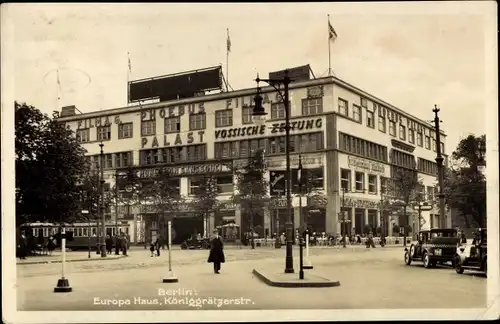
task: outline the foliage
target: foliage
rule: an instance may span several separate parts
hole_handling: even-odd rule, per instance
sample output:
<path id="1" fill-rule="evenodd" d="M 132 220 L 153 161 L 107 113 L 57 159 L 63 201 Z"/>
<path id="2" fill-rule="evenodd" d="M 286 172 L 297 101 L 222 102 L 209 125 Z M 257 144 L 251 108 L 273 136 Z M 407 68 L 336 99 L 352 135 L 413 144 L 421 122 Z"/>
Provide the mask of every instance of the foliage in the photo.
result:
<path id="1" fill-rule="evenodd" d="M 394 224 L 393 227 L 393 236 L 399 236 L 400 226 L 396 224 Z"/>
<path id="2" fill-rule="evenodd" d="M 485 135 L 478 136 L 470 135 L 461 140 L 456 149 L 452 154 L 453 163 L 449 168 L 445 169 L 444 184 L 444 192 L 446 201 L 448 208 L 455 209 L 458 215 L 463 218 L 466 227 L 486 227 L 486 180 L 484 175 L 478 171 L 478 166 L 486 166 L 485 154 L 486 150 L 486 139 Z"/>
<path id="3" fill-rule="evenodd" d="M 249 221 L 250 229 L 253 230 L 253 221 L 256 216 L 263 216 L 265 208 L 269 206 L 271 200 L 268 194 L 269 190 L 269 183 L 264 177 L 265 172 L 264 159 L 264 152 L 259 150 L 249 157 L 247 163 L 240 169 L 234 170 L 236 179 L 236 190 L 232 197 L 232 201 L 237 205 L 240 205 L 242 216 Z"/>
<path id="4" fill-rule="evenodd" d="M 207 174 L 199 178 L 200 181 L 199 186 L 195 192 L 194 197 L 191 199 L 190 204 L 195 213 L 202 218 L 218 211 L 220 206 L 217 198 L 220 191 L 217 183 L 217 179 L 214 175 Z M 214 224 L 217 226 L 218 224 Z"/>
<path id="5" fill-rule="evenodd" d="M 166 219 L 171 220 L 175 211 L 179 210 L 181 205 L 184 201 L 180 195 L 176 187 L 172 185 L 172 178 L 170 174 L 163 169 L 159 169 L 157 174 L 143 183 L 142 188 L 142 195 L 144 196 L 145 204 L 149 205 L 152 211 L 157 214 L 160 218 L 164 220 Z"/>
<path id="6" fill-rule="evenodd" d="M 78 184 L 89 170 L 89 166 L 86 162 L 84 149 L 79 145 L 73 132 L 60 123 L 50 118 L 34 107 L 21 103 L 15 102 L 15 142 L 16 164 L 16 222 L 35 221 L 50 221 L 54 222 L 67 220 L 73 216 L 80 203 L 80 191 Z"/>
<path id="7" fill-rule="evenodd" d="M 366 224 L 365 224 L 363 229 L 363 233 L 366 234 L 370 234 L 368 233 L 372 232 L 372 229 L 370 225 Z"/>

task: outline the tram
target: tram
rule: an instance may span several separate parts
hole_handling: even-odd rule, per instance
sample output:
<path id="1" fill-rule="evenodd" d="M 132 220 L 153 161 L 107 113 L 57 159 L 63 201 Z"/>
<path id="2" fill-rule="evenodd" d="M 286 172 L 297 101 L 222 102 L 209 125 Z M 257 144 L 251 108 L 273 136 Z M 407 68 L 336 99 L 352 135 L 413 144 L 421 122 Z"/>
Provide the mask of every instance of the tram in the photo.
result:
<path id="1" fill-rule="evenodd" d="M 64 227 L 68 238 L 66 242 L 66 247 L 71 250 L 86 249 L 90 248 L 95 249 L 97 248 L 98 238 L 102 233 L 102 228 L 100 224 L 98 231 L 96 222 L 90 222 L 65 223 L 63 224 L 55 223 L 35 222 L 33 223 L 26 223 L 21 225 L 20 229 L 29 240 L 35 241 L 39 245 L 46 245 L 50 237 L 54 238 L 56 241 L 56 246 L 60 247 L 61 242 L 60 235 L 60 231 L 64 225 Z M 130 224 L 117 224 L 109 222 L 105 224 L 105 229 L 106 235 L 112 236 L 123 233 L 129 236 Z"/>

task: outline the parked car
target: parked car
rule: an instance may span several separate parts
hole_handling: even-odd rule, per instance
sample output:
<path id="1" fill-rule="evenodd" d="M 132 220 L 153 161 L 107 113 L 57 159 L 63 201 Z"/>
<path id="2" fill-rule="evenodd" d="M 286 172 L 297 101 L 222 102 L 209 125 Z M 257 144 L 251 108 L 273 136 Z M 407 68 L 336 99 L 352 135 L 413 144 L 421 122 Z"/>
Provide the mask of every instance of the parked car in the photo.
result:
<path id="1" fill-rule="evenodd" d="M 210 240 L 209 238 L 205 238 L 199 239 L 195 238 L 193 239 L 189 239 L 185 241 L 181 244 L 181 249 L 185 250 L 188 249 L 209 249 L 210 247 Z"/>
<path id="2" fill-rule="evenodd" d="M 487 229 L 480 229 L 474 234 L 474 238 L 471 244 L 464 244 L 457 247 L 454 263 L 455 269 L 458 274 L 462 274 L 466 270 L 472 270 L 484 272 L 487 275 Z"/>
<path id="3" fill-rule="evenodd" d="M 429 230 L 419 231 L 418 240 L 412 242 L 409 248 L 407 247 L 403 250 L 405 251 L 404 260 L 406 265 L 410 265 L 414 261 L 423 262 L 424 268 L 430 268 L 435 267 L 438 263 L 443 264 L 449 262 L 453 262 L 459 242 L 458 234 L 456 229 L 433 229 Z"/>

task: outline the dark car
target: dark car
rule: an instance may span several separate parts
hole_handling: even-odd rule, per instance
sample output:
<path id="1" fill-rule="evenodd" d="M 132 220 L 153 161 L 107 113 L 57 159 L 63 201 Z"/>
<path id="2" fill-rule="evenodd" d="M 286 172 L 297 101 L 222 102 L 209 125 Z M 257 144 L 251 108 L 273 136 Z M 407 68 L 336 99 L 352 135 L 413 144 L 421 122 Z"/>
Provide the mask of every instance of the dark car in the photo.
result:
<path id="1" fill-rule="evenodd" d="M 455 269 L 458 274 L 462 274 L 466 270 L 470 270 L 481 271 L 487 274 L 487 233 L 486 229 L 480 229 L 474 234 L 474 238 L 471 244 L 463 244 L 457 248 L 454 263 Z"/>
<path id="2" fill-rule="evenodd" d="M 185 250 L 188 249 L 209 249 L 210 247 L 210 239 L 208 238 L 200 238 L 202 239 L 192 238 L 194 239 L 189 239 L 185 241 L 181 244 L 181 249 Z"/>
<path id="3" fill-rule="evenodd" d="M 410 265 L 414 261 L 423 262 L 424 267 L 427 268 L 435 267 L 438 263 L 443 264 L 449 262 L 453 262 L 456 254 L 456 250 L 459 243 L 458 233 L 456 229 L 433 229 L 429 230 L 419 231 L 418 240 L 411 243 L 410 247 L 403 250 L 405 251 L 404 260 L 406 265 Z"/>

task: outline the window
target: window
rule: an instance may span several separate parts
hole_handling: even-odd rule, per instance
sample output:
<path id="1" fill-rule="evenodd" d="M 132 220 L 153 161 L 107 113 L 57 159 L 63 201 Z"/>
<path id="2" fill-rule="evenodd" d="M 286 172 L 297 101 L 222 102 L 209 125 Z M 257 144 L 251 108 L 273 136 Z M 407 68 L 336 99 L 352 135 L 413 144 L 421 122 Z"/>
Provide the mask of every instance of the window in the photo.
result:
<path id="1" fill-rule="evenodd" d="M 399 136 L 401 140 L 406 140 L 406 127 L 404 125 L 400 125 L 399 128 Z"/>
<path id="2" fill-rule="evenodd" d="M 148 120 L 146 121 L 142 121 L 141 124 L 141 134 L 142 136 L 146 136 L 155 135 L 156 133 L 156 120 Z"/>
<path id="3" fill-rule="evenodd" d="M 430 145 L 431 141 L 430 136 L 427 136 L 426 134 L 425 139 L 425 147 L 426 149 L 430 149 Z"/>
<path id="4" fill-rule="evenodd" d="M 408 169 L 414 169 L 415 167 L 415 159 L 413 155 L 393 149 L 391 152 L 391 163 L 398 166 Z"/>
<path id="5" fill-rule="evenodd" d="M 417 145 L 421 147 L 423 146 L 423 133 L 421 132 L 417 132 Z"/>
<path id="6" fill-rule="evenodd" d="M 197 114 L 191 114 L 189 117 L 189 125 L 190 130 L 201 130 L 206 128 L 206 114 L 204 113 L 199 113 Z"/>
<path id="7" fill-rule="evenodd" d="M 440 144 L 440 150 L 443 155 L 445 153 L 444 148 L 444 144 L 442 141 Z"/>
<path id="8" fill-rule="evenodd" d="M 322 98 L 316 98 L 312 99 L 302 99 L 302 114 L 303 116 L 319 114 L 323 112 L 322 102 Z"/>
<path id="9" fill-rule="evenodd" d="M 105 154 L 105 168 L 109 169 L 113 168 L 113 154 Z"/>
<path id="10" fill-rule="evenodd" d="M 79 129 L 78 131 L 77 129 L 76 135 L 77 141 L 82 143 L 91 141 L 90 140 L 90 130 L 88 129 Z"/>
<path id="11" fill-rule="evenodd" d="M 415 144 L 415 130 L 411 129 L 408 130 L 408 136 L 409 134 L 408 140 L 411 144 Z"/>
<path id="12" fill-rule="evenodd" d="M 99 141 L 110 140 L 111 138 L 111 126 L 100 126 L 98 127 L 97 128 L 97 140 Z"/>
<path id="13" fill-rule="evenodd" d="M 180 121 L 180 117 L 169 117 L 164 119 L 164 130 L 165 134 L 172 133 L 176 133 L 180 132 L 181 126 Z"/>
<path id="14" fill-rule="evenodd" d="M 386 130 L 386 118 L 383 116 L 379 116 L 378 119 L 378 127 L 379 131 L 384 132 L 385 134 Z"/>
<path id="15" fill-rule="evenodd" d="M 126 167 L 132 164 L 131 162 L 132 158 L 131 160 L 132 153 L 130 152 L 122 152 L 120 153 L 115 153 L 115 164 L 117 168 Z"/>
<path id="16" fill-rule="evenodd" d="M 245 124 L 252 124 L 253 122 L 253 107 L 246 107 L 242 109 L 242 123 Z"/>
<path id="17" fill-rule="evenodd" d="M 216 127 L 222 127 L 231 126 L 233 123 L 233 119 L 232 115 L 233 113 L 231 109 L 227 109 L 223 110 L 219 110 L 215 112 L 215 121 Z"/>
<path id="18" fill-rule="evenodd" d="M 418 158 L 417 169 L 419 172 L 433 175 L 437 175 L 438 171 L 437 170 L 437 164 L 434 162 L 420 158 Z"/>
<path id="19" fill-rule="evenodd" d="M 368 175 L 368 192 L 374 194 L 378 193 L 377 192 L 377 176 L 375 175 L 370 175 L 372 174 Z"/>
<path id="20" fill-rule="evenodd" d="M 361 107 L 367 108 L 368 103 L 366 98 L 360 97 L 360 103 Z"/>
<path id="21" fill-rule="evenodd" d="M 437 148 L 436 145 L 436 141 L 433 137 L 432 142 L 432 149 L 435 153 Z"/>
<path id="22" fill-rule="evenodd" d="M 350 191 L 351 185 L 351 170 L 347 169 L 341 169 L 341 188 L 346 191 Z"/>
<path id="23" fill-rule="evenodd" d="M 434 192 L 435 188 L 431 186 L 427 186 L 427 201 L 429 202 L 433 202 L 434 200 Z"/>
<path id="24" fill-rule="evenodd" d="M 367 118 L 367 126 L 373 128 L 375 128 L 374 116 L 374 112 L 368 111 L 366 112 Z"/>
<path id="25" fill-rule="evenodd" d="M 353 117 L 355 121 L 360 122 L 362 121 L 362 111 L 360 106 L 354 105 L 353 106 Z"/>
<path id="26" fill-rule="evenodd" d="M 123 123 L 118 125 L 118 138 L 121 139 L 128 138 L 132 138 L 133 136 L 133 123 Z"/>
<path id="27" fill-rule="evenodd" d="M 189 194 L 192 195 L 196 195 L 200 193 L 201 191 L 201 189 L 203 180 L 204 179 L 192 177 L 194 178 L 189 178 Z"/>
<path id="28" fill-rule="evenodd" d="M 185 147 L 185 149 L 187 153 L 186 160 L 189 161 L 202 161 L 206 160 L 206 144 L 202 144 L 198 145 L 193 145 Z"/>
<path id="29" fill-rule="evenodd" d="M 380 177 L 380 186 L 381 194 L 387 194 L 388 192 L 388 179 L 384 177 Z"/>
<path id="30" fill-rule="evenodd" d="M 338 101 L 338 109 L 339 113 L 345 116 L 348 116 L 348 101 L 347 101 L 343 99 L 339 98 Z"/>
<path id="31" fill-rule="evenodd" d="M 283 103 L 276 103 L 271 105 L 271 119 L 284 119 L 285 117 L 285 107 Z"/>
<path id="32" fill-rule="evenodd" d="M 369 158 L 385 162 L 387 161 L 387 147 L 371 142 L 349 135 L 343 133 L 339 133 L 339 149 L 347 152 L 363 156 Z"/>
<path id="33" fill-rule="evenodd" d="M 218 188 L 220 193 L 233 193 L 233 176 L 231 175 L 228 175 L 224 176 L 218 176 L 216 179 Z"/>
<path id="34" fill-rule="evenodd" d="M 396 122 L 394 121 L 389 121 L 389 134 L 392 136 L 396 137 Z"/>
<path id="35" fill-rule="evenodd" d="M 355 187 L 356 191 L 364 191 L 364 178 L 365 174 L 361 172 L 355 172 Z"/>

